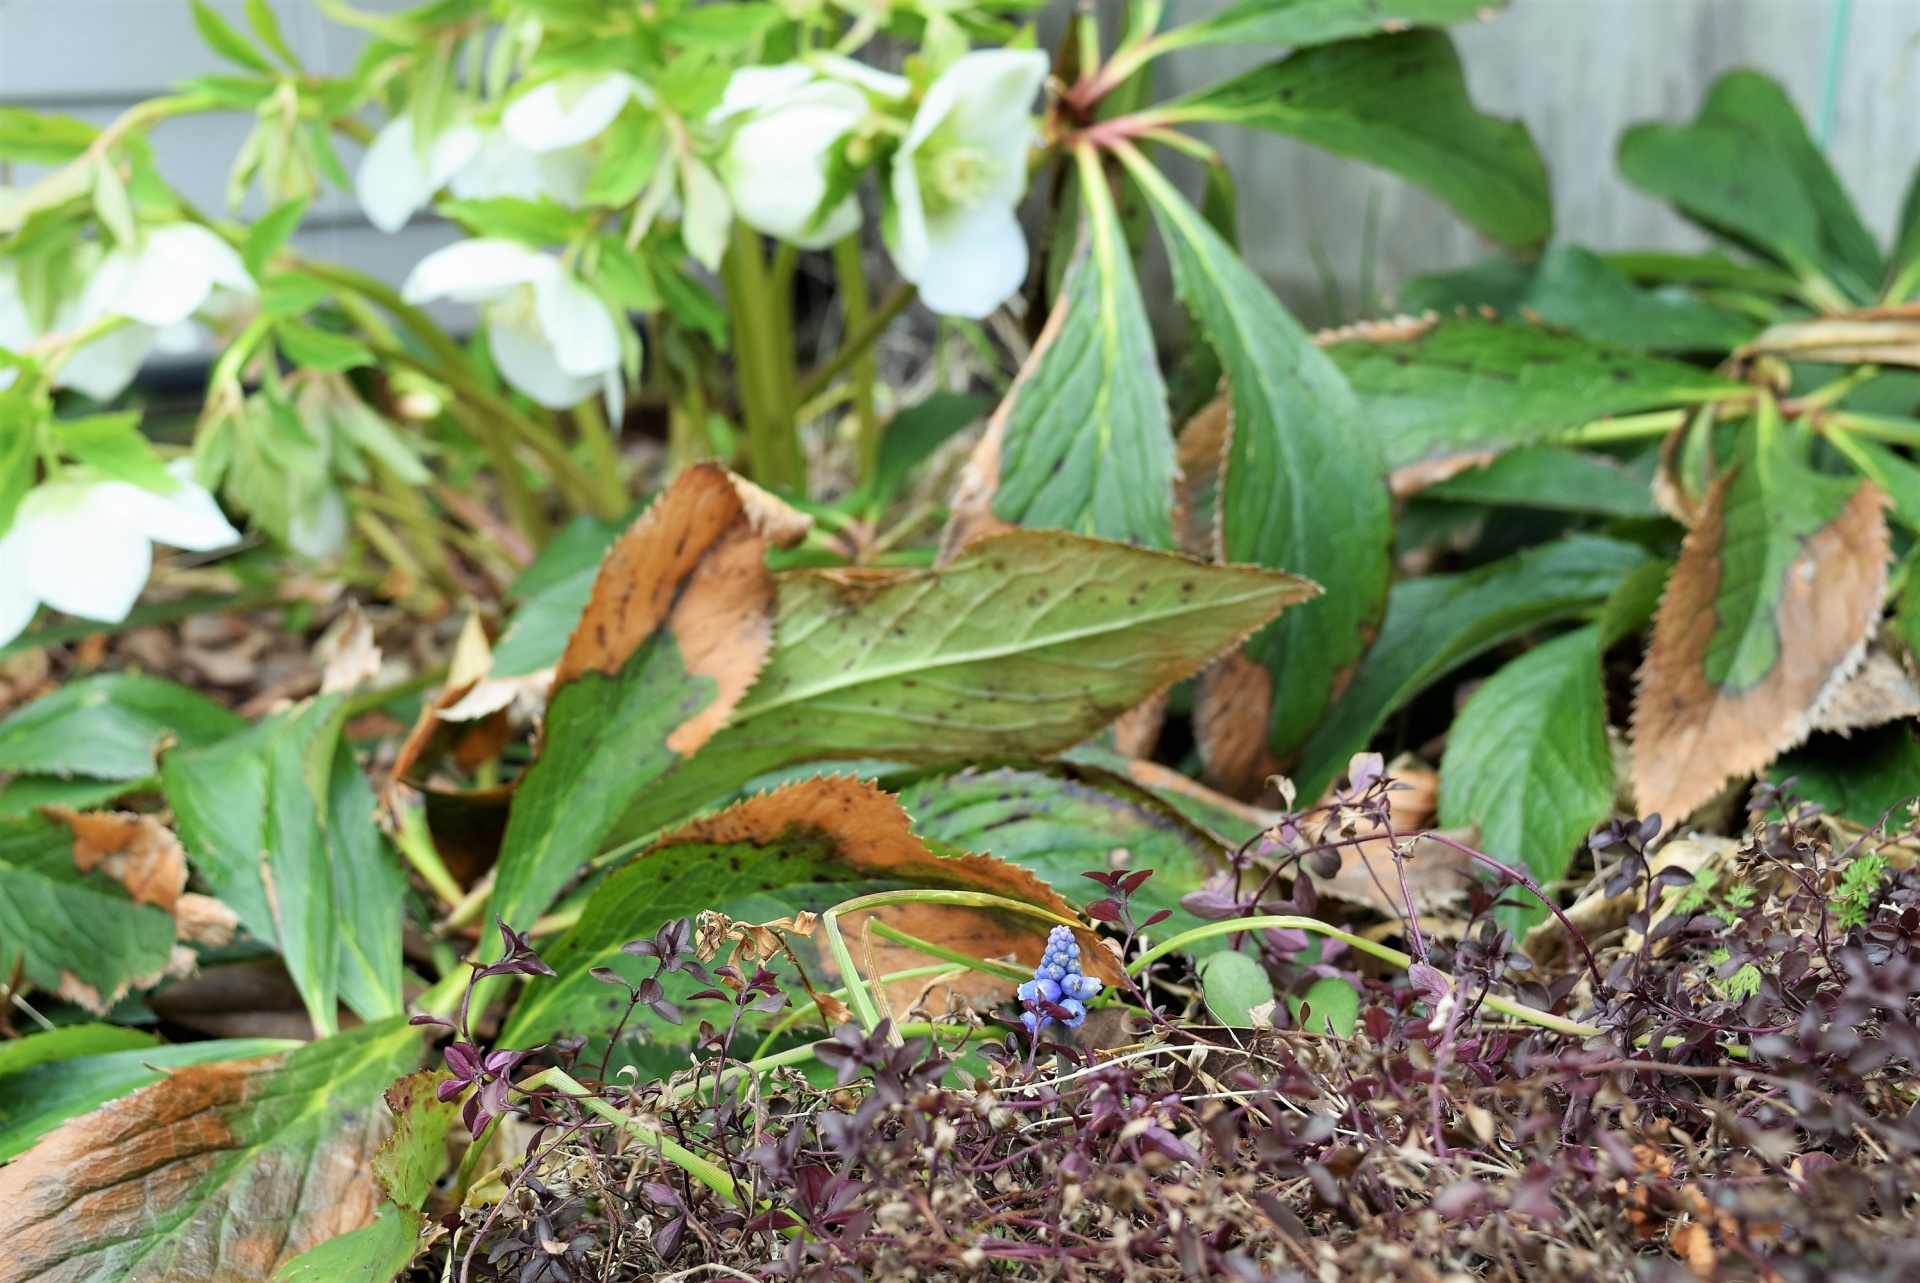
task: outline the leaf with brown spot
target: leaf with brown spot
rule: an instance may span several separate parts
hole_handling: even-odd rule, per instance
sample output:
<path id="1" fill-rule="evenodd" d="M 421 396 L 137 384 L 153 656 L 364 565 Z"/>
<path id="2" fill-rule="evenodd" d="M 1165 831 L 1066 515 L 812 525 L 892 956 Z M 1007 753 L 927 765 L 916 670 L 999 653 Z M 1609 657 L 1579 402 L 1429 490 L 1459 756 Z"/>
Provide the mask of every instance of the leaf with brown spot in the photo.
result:
<path id="1" fill-rule="evenodd" d="M 1805 740 L 1817 709 L 1859 664 L 1879 612 L 1890 550 L 1884 494 L 1870 482 L 1816 473 L 1804 461 L 1803 447 L 1765 401 L 1732 469 L 1713 484 L 1699 520 L 1686 537 L 1655 621 L 1652 643 L 1640 670 L 1633 714 L 1633 779 L 1638 809 L 1677 825 L 1730 778 L 1760 771 L 1780 752 Z"/>
<path id="2" fill-rule="evenodd" d="M 702 464 L 686 469 L 610 549 L 601 565 L 591 599 L 556 669 L 540 755 L 523 777 L 505 832 L 492 901 L 492 910 L 511 925 L 529 926 L 588 858 L 632 799 L 708 741 L 727 720 L 760 671 L 773 644 L 775 587 L 764 557 L 769 540 L 790 540 L 799 526 L 770 495 L 747 489 L 718 465 Z"/>
<path id="3" fill-rule="evenodd" d="M 608 966 L 635 984 L 651 967 L 621 952 L 622 943 L 651 934 L 667 921 L 713 909 L 735 920 L 756 921 L 825 910 L 860 895 L 894 889 L 947 889 L 991 892 L 1071 917 L 1072 909 L 1045 881 L 1017 866 L 989 856 L 959 853 L 916 837 L 900 804 L 873 785 L 838 775 L 797 781 L 676 829 L 606 881 L 589 899 L 576 926 L 543 955 L 559 978 L 531 982 L 501 1038 L 505 1045 L 531 1045 L 560 1030 L 606 1036 L 626 1006 L 626 992 L 592 978 L 592 970 Z M 978 957 L 1013 955 L 1032 966 L 1042 954 L 1049 923 L 1040 917 L 952 906 L 906 905 L 880 910 L 881 918 L 922 939 Z M 875 955 L 883 971 L 926 965 L 925 954 L 875 938 Z M 1004 991 L 990 978 L 969 976 L 966 990 L 987 999 Z M 860 939 L 860 914 L 842 921 L 850 940 Z M 812 980 L 820 977 L 820 959 L 803 957 Z M 1086 953 L 1106 965 L 1108 954 L 1095 946 Z"/>
<path id="4" fill-rule="evenodd" d="M 1177 437 L 1173 524 L 1178 547 L 1187 554 L 1211 560 L 1220 560 L 1220 485 L 1225 469 L 1227 447 L 1232 435 L 1232 399 L 1224 390 L 1190 419 Z"/>
<path id="5" fill-rule="evenodd" d="M 112 811 L 78 812 L 64 806 L 48 806 L 44 814 L 73 831 L 73 860 L 83 874 L 97 869 L 126 887 L 135 903 L 151 904 L 173 915 L 177 940 L 221 946 L 230 940 L 239 922 L 235 911 L 215 898 L 184 891 L 188 875 L 185 851 L 176 835 L 154 816 Z"/>
<path id="6" fill-rule="evenodd" d="M 686 765 L 640 793 L 609 836 L 615 842 L 664 830 L 768 771 L 811 760 L 870 757 L 925 764 L 1058 753 L 1099 731 L 1125 711 L 1186 676 L 1316 589 L 1296 576 L 1249 566 L 1223 566 L 1057 531 L 1017 530 L 974 542 L 943 568 L 875 574 L 805 571 L 780 577 L 777 638 L 765 669 L 726 727 Z"/>
<path id="7" fill-rule="evenodd" d="M 190 1279 L 200 1283 L 257 1283 L 306 1248 L 364 1225 L 373 1217 L 379 1193 L 365 1170 L 388 1127 L 379 1094 L 396 1076 L 415 1067 L 422 1047 L 418 1033 L 396 1019 L 312 1043 L 285 1057 L 193 1066 L 61 1126 L 0 1173 L 0 1204 L 9 1210 L 7 1248 L 0 1255 L 0 1283 L 64 1283 L 95 1279 L 129 1283 Z"/>

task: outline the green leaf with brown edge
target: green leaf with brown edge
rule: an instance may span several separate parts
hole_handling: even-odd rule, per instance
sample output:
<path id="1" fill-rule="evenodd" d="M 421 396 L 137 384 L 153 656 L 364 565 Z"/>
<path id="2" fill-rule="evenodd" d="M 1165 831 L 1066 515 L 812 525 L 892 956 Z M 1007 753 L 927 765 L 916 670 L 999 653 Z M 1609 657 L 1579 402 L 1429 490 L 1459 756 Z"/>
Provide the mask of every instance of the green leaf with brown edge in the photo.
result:
<path id="1" fill-rule="evenodd" d="M 1388 715 L 1451 670 L 1500 643 L 1536 627 L 1598 608 L 1617 585 L 1650 557 L 1641 547 L 1601 536 L 1575 535 L 1467 572 L 1407 580 L 1397 584 L 1379 636 L 1349 688 L 1305 746 L 1294 779 L 1302 798 L 1316 798 L 1345 770 L 1353 753 L 1363 751 Z"/>
<path id="2" fill-rule="evenodd" d="M 1417 25 L 1443 26 L 1483 16 L 1498 4 L 1482 0 L 1350 0 L 1240 0 L 1217 13 L 1168 32 L 1156 44 L 1172 49 L 1224 44 L 1260 44 L 1300 48 Z"/>
<path id="3" fill-rule="evenodd" d="M 1639 676 L 1632 720 L 1635 797 L 1640 810 L 1676 825 L 1730 778 L 1763 770 L 1777 754 L 1805 740 L 1816 707 L 1856 665 L 1878 616 L 1890 553 L 1884 493 L 1870 481 L 1815 472 L 1807 460 L 1811 443 L 1802 430 L 1784 425 L 1769 399 L 1743 436 L 1733 466 L 1715 482 L 1670 577 Z"/>
<path id="4" fill-rule="evenodd" d="M 165 1078 L 168 1071 L 186 1066 L 289 1052 L 300 1044 L 280 1039 L 254 1038 L 159 1045 L 152 1036 L 113 1026 L 92 1025 L 46 1032 L 5 1045 L 4 1051 L 51 1055 L 47 1061 L 17 1065 L 0 1060 L 0 1162 L 6 1162 L 26 1150 L 61 1123 Z M 111 1046 L 100 1030 L 112 1029 L 119 1045 Z M 57 1039 L 58 1048 L 35 1047 Z M 83 1041 L 69 1035 L 89 1030 Z"/>
<path id="5" fill-rule="evenodd" d="M 1507 663 L 1480 686 L 1453 721 L 1440 773 L 1439 818 L 1444 827 L 1477 827 L 1480 849 L 1504 863 L 1528 870 L 1542 885 L 1560 880 L 1574 851 L 1613 808 L 1614 768 L 1607 738 L 1607 710 L 1601 675 L 1600 629 L 1596 624 L 1556 638 Z M 1528 892 L 1506 894 L 1496 918 L 1518 937 L 1546 914 Z"/>
<path id="6" fill-rule="evenodd" d="M 921 765 L 1056 753 L 1096 732 L 1149 695 L 1179 680 L 1314 589 L 1299 577 L 1247 566 L 1209 566 L 1184 557 L 1052 531 L 1018 530 L 975 541 L 938 570 L 804 570 L 781 576 L 775 644 L 762 673 L 730 721 L 690 763 L 638 796 L 610 837 L 617 842 L 653 835 L 762 774 L 807 761 L 868 757 Z"/>
<path id="7" fill-rule="evenodd" d="M 1735 70 L 1717 80 L 1692 124 L 1644 124 L 1625 133 L 1619 144 L 1620 171 L 1631 183 L 1667 200 L 1691 219 L 1777 261 L 1801 277 L 1822 273 L 1857 303 L 1871 301 L 1881 282 L 1883 263 L 1879 249 L 1780 84 L 1760 72 Z"/>
<path id="8" fill-rule="evenodd" d="M 1550 442 L 1567 430 L 1599 419 L 1750 395 L 1750 389 L 1675 360 L 1631 352 L 1542 327 L 1463 317 L 1396 330 L 1377 327 L 1332 341 L 1325 351 L 1346 375 L 1379 439 L 1388 467 L 1396 471 L 1414 465 L 1489 454 L 1517 446 Z"/>
<path id="9" fill-rule="evenodd" d="M 123 780 L 138 779 L 153 773 L 155 750 L 166 736 L 186 746 L 210 744 L 245 729 L 246 721 L 200 694 L 168 681 L 137 674 L 112 673 L 74 681 L 13 711 L 0 724 L 0 769 Z"/>
<path id="10" fill-rule="evenodd" d="M 1228 123 L 1267 130 L 1381 167 L 1431 192 L 1495 242 L 1520 251 L 1538 247 L 1552 232 L 1552 207 L 1544 165 L 1524 124 L 1485 115 L 1473 106 L 1458 55 L 1445 31 L 1415 30 L 1302 49 L 1290 56 L 1156 108 L 1151 114 L 1178 123 Z"/>
<path id="11" fill-rule="evenodd" d="M 1340 374 L 1266 285 L 1156 170 L 1135 152 L 1125 151 L 1128 170 L 1150 199 L 1172 261 L 1176 290 L 1197 316 L 1225 371 L 1234 410 L 1222 486 L 1220 535 L 1225 561 L 1260 564 L 1306 576 L 1328 589 L 1322 597 L 1282 616 L 1250 643 L 1249 651 L 1274 677 L 1267 732 L 1270 750 L 1283 755 L 1298 747 L 1329 705 L 1339 675 L 1358 662 L 1384 607 L 1390 571 L 1390 501 L 1371 431 Z"/>
<path id="12" fill-rule="evenodd" d="M 774 582 L 766 563 L 767 528 L 788 542 L 795 517 L 759 491 L 743 491 L 724 469 L 708 464 L 686 469 L 605 556 L 584 614 L 556 670 L 539 756 L 522 778 L 503 841 L 490 908 L 502 921 L 525 930 L 595 852 L 625 808 L 672 772 L 727 720 L 765 662 L 774 632 Z"/>
<path id="13" fill-rule="evenodd" d="M 1118 214 L 1105 182 L 1089 185 L 1081 242 L 1047 328 L 994 420 L 999 432 L 997 490 L 991 504 L 994 517 L 1011 525 L 1059 528 L 1164 550 L 1174 545 L 1170 514 L 1173 498 L 1174 442 L 1152 334 Z"/>
<path id="14" fill-rule="evenodd" d="M 898 785 L 898 803 L 912 816 L 916 832 L 955 847 L 992 856 L 1031 871 L 1078 907 L 1107 896 L 1105 888 L 1081 875 L 1089 871 L 1154 870 L 1132 900 L 1136 922 L 1164 908 L 1174 915 L 1153 932 L 1162 938 L 1202 923 L 1179 905 L 1181 896 L 1197 890 L 1225 865 L 1221 846 L 1167 804 L 1138 788 L 1127 797 L 1056 770 L 1004 767 L 928 775 Z M 1223 936 L 1195 950 L 1203 953 L 1230 943 Z M 1116 852 L 1125 852 L 1125 862 L 1115 865 Z"/>
<path id="15" fill-rule="evenodd" d="M 1419 492 L 1422 498 L 1494 506 L 1507 506 L 1641 518 L 1660 516 L 1651 493 L 1651 477 L 1635 473 L 1610 456 L 1545 445 L 1518 448 L 1502 453 L 1481 467 L 1471 467 Z"/>
<path id="16" fill-rule="evenodd" d="M 282 1266 L 275 1276 L 276 1283 L 391 1283 L 421 1250 L 425 1200 L 446 1164 L 445 1137 L 457 1112 L 456 1102 L 437 1099 L 436 1086 L 451 1076 L 443 1070 L 422 1071 L 406 1075 L 385 1091 L 386 1104 L 394 1120 L 394 1129 L 376 1152 L 369 1166 L 386 1198 L 372 1223 L 318 1243 Z"/>
<path id="17" fill-rule="evenodd" d="M 75 862 L 73 830 L 37 814 L 0 821 L 0 976 L 18 972 L 37 987 L 78 1002 L 101 1015 L 133 986 L 156 983 L 169 963 L 175 933 L 173 916 L 152 904 L 135 903 L 124 886 L 100 870 L 83 874 Z"/>
<path id="18" fill-rule="evenodd" d="M 543 956 L 558 978 L 531 981 L 499 1038 L 504 1045 L 530 1045 L 561 1033 L 607 1037 L 628 1007 L 627 991 L 593 977 L 595 968 L 611 968 L 631 984 L 652 973 L 652 963 L 622 953 L 623 943 L 651 935 L 666 922 L 712 909 L 739 921 L 761 923 L 807 911 L 819 912 L 856 897 L 887 890 L 934 889 L 981 891 L 1025 902 L 1066 917 L 1070 905 L 1046 883 L 1020 867 L 988 856 L 949 851 L 916 835 L 901 805 L 874 785 L 842 776 L 820 776 L 764 793 L 674 831 L 608 879 L 589 899 L 577 924 Z M 1051 924 L 1044 918 L 955 905 L 905 904 L 879 910 L 876 916 L 927 942 L 983 959 L 1013 954 L 1030 965 L 1039 962 Z M 870 944 L 880 973 L 928 963 L 925 954 L 875 937 Z M 969 973 L 954 988 L 986 999 L 1012 991 L 989 978 Z M 863 961 L 868 954 L 858 913 L 841 922 Z M 798 949 L 817 988 L 825 967 L 806 939 Z M 1111 957 L 1086 936 L 1090 970 Z M 642 1010 L 634 1019 L 659 1027 L 661 1022 Z"/>
<path id="19" fill-rule="evenodd" d="M 189 1278 L 205 1283 L 257 1283 L 304 1249 L 369 1222 L 380 1195 L 366 1168 L 387 1129 L 381 1090 L 419 1063 L 423 1048 L 419 1033 L 397 1017 L 303 1045 L 286 1056 L 191 1066 L 61 1126 L 0 1172 L 0 1203 L 10 1210 L 8 1247 L 0 1257 L 0 1283 L 61 1278 L 101 1278 L 133 1283 Z"/>

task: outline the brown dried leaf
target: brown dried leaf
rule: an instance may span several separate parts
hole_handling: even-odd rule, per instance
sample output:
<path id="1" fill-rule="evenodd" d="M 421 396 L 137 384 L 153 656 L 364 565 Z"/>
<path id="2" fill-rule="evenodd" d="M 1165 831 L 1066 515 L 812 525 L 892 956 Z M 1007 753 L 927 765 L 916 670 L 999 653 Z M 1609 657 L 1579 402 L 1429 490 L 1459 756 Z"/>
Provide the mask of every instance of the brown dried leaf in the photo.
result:
<path id="1" fill-rule="evenodd" d="M 381 666 L 381 652 L 375 641 L 372 627 L 357 601 L 352 601 L 339 620 L 329 627 L 316 646 L 316 656 L 323 666 L 320 690 L 323 694 L 350 691 L 377 676 Z"/>
<path id="2" fill-rule="evenodd" d="M 1812 715 L 1810 729 L 1847 735 L 1852 731 L 1920 715 L 1920 691 L 1899 660 L 1879 646 L 1871 646 L 1858 669 L 1829 693 Z"/>
<path id="3" fill-rule="evenodd" d="M 1129 758 L 1144 758 L 1152 753 L 1164 724 L 1167 704 L 1167 693 L 1164 689 L 1119 716 L 1113 725 L 1115 749 Z"/>
<path id="4" fill-rule="evenodd" d="M 188 873 L 185 852 L 177 837 L 153 816 L 117 811 L 79 812 L 65 806 L 45 807 L 46 816 L 69 827 L 74 835 L 73 855 L 76 866 L 84 873 L 98 869 L 122 884 L 135 902 L 151 904 L 171 913 L 186 884 Z"/>
<path id="5" fill-rule="evenodd" d="M 1780 640 L 1778 660 L 1762 680 L 1742 691 L 1711 686 L 1701 665 L 1719 621 L 1715 606 L 1722 576 L 1723 508 L 1734 471 L 1716 480 L 1696 525 L 1688 532 L 1656 618 L 1652 643 L 1640 671 L 1632 718 L 1633 780 L 1637 809 L 1677 824 L 1730 779 L 1762 770 L 1778 753 L 1801 742 L 1810 731 L 1813 713 L 1858 664 L 1879 610 L 1890 547 L 1883 492 L 1863 482 L 1836 518 L 1810 535 L 1784 575 L 1773 623 Z"/>
<path id="6" fill-rule="evenodd" d="M 1472 859 L 1453 847 L 1415 835 L 1431 825 L 1437 810 L 1438 775 L 1426 769 L 1397 769 L 1389 772 L 1397 783 L 1407 786 L 1386 795 L 1392 830 L 1407 851 L 1399 868 L 1394 861 L 1394 842 L 1383 829 L 1364 822 L 1355 825 L 1353 835 L 1364 839 L 1344 850 L 1342 866 L 1332 879 L 1314 879 L 1319 893 L 1365 907 L 1392 919 L 1406 916 L 1409 894 L 1413 913 L 1430 916 L 1456 903 L 1464 894 L 1472 876 Z M 1406 882 L 1405 894 L 1400 885 L 1403 872 Z"/>
<path id="7" fill-rule="evenodd" d="M 1211 663 L 1198 677 L 1193 699 L 1193 730 L 1207 785 L 1243 801 L 1256 798 L 1281 765 L 1269 750 L 1267 733 L 1271 715 L 1273 684 L 1272 673 L 1237 648 Z"/>
<path id="8" fill-rule="evenodd" d="M 1192 417 L 1177 438 L 1176 459 L 1178 470 L 1174 491 L 1173 527 L 1180 551 L 1213 561 L 1222 559 L 1219 537 L 1220 484 L 1225 468 L 1225 456 L 1232 429 L 1232 403 L 1230 395 L 1224 390 Z"/>
<path id="9" fill-rule="evenodd" d="M 699 464 L 687 469 L 608 551 L 588 605 L 555 672 L 555 688 L 590 670 L 615 675 L 639 646 L 664 625 L 674 634 L 686 672 L 710 678 L 719 686 L 714 699 L 670 734 L 667 747 L 682 757 L 693 752 L 720 728 L 756 677 L 773 643 L 774 581 L 764 561 L 768 539 L 793 539 L 797 521 L 786 505 L 755 487 L 743 495 L 743 484 L 718 465 Z"/>

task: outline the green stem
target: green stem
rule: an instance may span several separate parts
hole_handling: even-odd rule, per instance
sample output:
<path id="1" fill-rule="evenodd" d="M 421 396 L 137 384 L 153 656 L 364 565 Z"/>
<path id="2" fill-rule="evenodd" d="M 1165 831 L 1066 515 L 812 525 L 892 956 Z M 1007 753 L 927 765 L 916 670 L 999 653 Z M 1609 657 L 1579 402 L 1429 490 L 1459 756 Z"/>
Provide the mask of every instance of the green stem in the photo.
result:
<path id="1" fill-rule="evenodd" d="M 590 398 L 572 409 L 578 436 L 589 461 L 588 474 L 595 483 L 598 503 L 604 508 L 623 514 L 629 503 L 616 442 L 617 434 L 608 422 L 597 401 Z"/>
<path id="2" fill-rule="evenodd" d="M 431 836 L 424 805 L 400 804 L 397 809 L 399 813 L 395 841 L 408 863 L 436 895 L 449 907 L 459 904 L 464 893 L 444 863 Z"/>
<path id="3" fill-rule="evenodd" d="M 875 918 L 872 924 L 873 934 L 918 951 L 996 978 L 1023 981 L 1031 979 L 1031 968 L 1022 968 L 1016 965 L 983 959 L 921 939 Z"/>
<path id="4" fill-rule="evenodd" d="M 1680 408 L 1632 415 L 1619 416 L 1595 420 L 1566 430 L 1556 435 L 1555 441 L 1560 444 L 1595 444 L 1663 436 L 1681 426 L 1685 421 L 1688 411 Z"/>
<path id="5" fill-rule="evenodd" d="M 851 378 L 853 385 L 853 411 L 858 430 L 860 477 L 863 482 L 873 479 L 877 470 L 882 429 L 875 410 L 874 393 L 878 373 L 870 344 L 851 361 Z M 837 284 L 843 303 L 847 333 L 852 334 L 865 328 L 871 309 L 866 283 L 861 242 L 857 234 L 851 234 L 834 245 L 833 253 Z"/>
<path id="6" fill-rule="evenodd" d="M 770 278 L 757 233 L 736 220 L 731 245 L 721 267 L 727 292 L 737 376 L 748 435 L 749 459 L 757 482 L 793 493 L 803 492 L 806 477 L 792 410 L 800 400 L 793 393 L 791 345 L 779 322 L 783 311 Z"/>
<path id="7" fill-rule="evenodd" d="M 627 1131 L 644 1144 L 654 1147 L 663 1158 L 733 1203 L 745 1207 L 745 1200 L 730 1175 L 717 1165 L 655 1129 L 616 1108 L 556 1067 L 537 1073 L 515 1086 L 518 1091 L 529 1094 L 543 1087 L 553 1087 L 591 1112 Z"/>
<path id="8" fill-rule="evenodd" d="M 1147 966 L 1170 953 L 1207 939 L 1273 928 L 1306 931 L 1342 941 L 1353 948 L 1407 970 L 1416 961 L 1411 955 L 1308 917 L 1289 915 L 1260 915 L 1208 923 L 1175 935 L 1143 953 L 1126 967 L 1130 975 L 1139 975 Z M 1490 993 L 1482 998 L 1482 1006 L 1524 1022 L 1572 1036 L 1593 1037 L 1605 1033 L 1602 1029 L 1541 1012 Z"/>
<path id="9" fill-rule="evenodd" d="M 1823 416 L 1820 421 L 1824 425 L 1831 425 L 1867 438 L 1912 447 L 1920 447 L 1920 421 L 1848 411 L 1836 411 Z"/>
<path id="10" fill-rule="evenodd" d="M 902 284 L 889 294 L 876 310 L 870 313 L 865 324 L 848 335 L 840 347 L 828 361 L 811 371 L 800 381 L 796 393 L 796 403 L 805 403 L 817 395 L 837 376 L 859 358 L 914 299 L 918 293 L 912 284 Z"/>

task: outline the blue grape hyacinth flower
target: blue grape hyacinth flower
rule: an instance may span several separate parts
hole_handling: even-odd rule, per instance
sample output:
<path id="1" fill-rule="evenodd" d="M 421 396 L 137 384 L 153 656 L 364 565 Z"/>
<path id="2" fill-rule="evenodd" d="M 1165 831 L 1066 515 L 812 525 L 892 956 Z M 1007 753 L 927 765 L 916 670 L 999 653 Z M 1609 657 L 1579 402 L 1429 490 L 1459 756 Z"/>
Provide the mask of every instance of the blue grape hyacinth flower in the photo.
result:
<path id="1" fill-rule="evenodd" d="M 1081 970 L 1081 950 L 1070 928 L 1056 925 L 1050 932 L 1045 952 L 1035 971 L 1034 979 L 1018 986 L 1017 995 L 1025 1007 L 1021 1020 L 1031 1034 L 1037 1034 L 1040 1025 L 1049 1019 L 1057 1019 L 1069 1028 L 1078 1028 L 1086 1018 L 1086 1004 L 1101 992 L 1103 985 L 1098 979 L 1087 976 Z"/>

